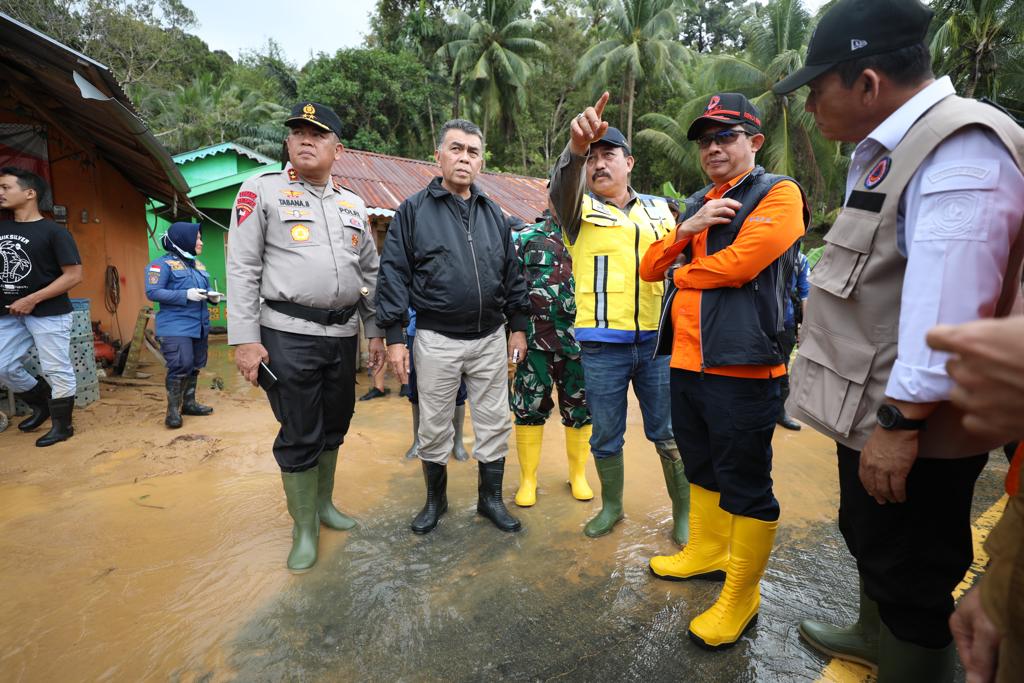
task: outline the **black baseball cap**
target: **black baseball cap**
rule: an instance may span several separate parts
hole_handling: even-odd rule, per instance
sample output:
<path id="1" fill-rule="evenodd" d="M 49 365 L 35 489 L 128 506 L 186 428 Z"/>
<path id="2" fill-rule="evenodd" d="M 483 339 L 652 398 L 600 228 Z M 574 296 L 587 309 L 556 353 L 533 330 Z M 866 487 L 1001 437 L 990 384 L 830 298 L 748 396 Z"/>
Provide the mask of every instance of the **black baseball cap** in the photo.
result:
<path id="1" fill-rule="evenodd" d="M 924 42 L 934 11 L 917 0 L 840 0 L 822 16 L 809 41 L 804 66 L 773 86 L 773 92 L 779 95 L 791 92 L 830 70 L 840 62 L 888 52 Z"/>
<path id="2" fill-rule="evenodd" d="M 710 97 L 704 113 L 692 122 L 687 133 L 687 140 L 696 140 L 705 126 L 712 124 L 742 124 L 751 133 L 759 133 L 761 129 L 761 119 L 758 110 L 744 95 L 737 93 L 719 93 Z"/>
<path id="3" fill-rule="evenodd" d="M 622 148 L 627 156 L 631 155 L 630 147 L 623 133 L 617 128 L 609 126 L 602 138 L 593 144 L 606 144 Z"/>
<path id="4" fill-rule="evenodd" d="M 297 104 L 292 108 L 289 118 L 284 123 L 291 128 L 297 123 L 303 122 L 334 133 L 340 138 L 342 126 L 340 119 L 332 109 L 319 103 L 304 101 Z"/>

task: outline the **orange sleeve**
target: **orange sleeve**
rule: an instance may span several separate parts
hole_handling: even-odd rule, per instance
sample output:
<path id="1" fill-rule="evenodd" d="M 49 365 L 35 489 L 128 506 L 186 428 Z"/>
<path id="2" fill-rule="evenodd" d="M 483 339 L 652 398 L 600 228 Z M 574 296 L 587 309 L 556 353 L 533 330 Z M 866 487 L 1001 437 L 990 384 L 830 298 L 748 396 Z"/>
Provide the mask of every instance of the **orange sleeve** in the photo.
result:
<path id="1" fill-rule="evenodd" d="M 641 279 L 648 282 L 656 282 L 664 279 L 666 271 L 680 254 L 690 241 L 690 236 L 676 242 L 677 231 L 674 229 L 659 240 L 651 244 L 641 259 L 639 270 Z"/>
<path id="2" fill-rule="evenodd" d="M 681 289 L 711 289 L 727 287 L 739 287 L 754 279 L 760 272 L 783 254 L 804 234 L 802 193 L 793 182 L 783 181 L 773 187 L 746 220 L 731 245 L 711 255 L 698 258 L 676 270 L 674 276 L 675 285 Z"/>

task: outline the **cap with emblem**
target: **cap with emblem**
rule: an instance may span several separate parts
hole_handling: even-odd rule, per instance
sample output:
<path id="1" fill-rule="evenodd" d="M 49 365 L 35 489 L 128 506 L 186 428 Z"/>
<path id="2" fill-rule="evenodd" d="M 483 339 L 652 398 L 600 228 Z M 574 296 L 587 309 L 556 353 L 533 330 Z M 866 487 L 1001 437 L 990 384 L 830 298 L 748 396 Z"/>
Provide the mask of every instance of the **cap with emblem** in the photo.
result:
<path id="1" fill-rule="evenodd" d="M 628 157 L 631 153 L 630 148 L 626 138 L 621 131 L 617 128 L 610 126 L 600 140 L 592 144 L 605 144 L 622 148 Z"/>
<path id="2" fill-rule="evenodd" d="M 805 85 L 843 61 L 889 52 L 923 42 L 934 11 L 917 0 L 840 0 L 822 16 L 808 44 L 804 66 L 774 86 L 773 93 L 785 94 Z"/>
<path id="3" fill-rule="evenodd" d="M 290 128 L 299 123 L 306 123 L 330 132 L 335 133 L 340 139 L 342 126 L 340 119 L 334 111 L 325 105 L 307 101 L 296 104 L 292 109 L 289 117 L 285 122 Z"/>
<path id="4" fill-rule="evenodd" d="M 696 140 L 705 126 L 715 124 L 743 124 L 749 133 L 759 133 L 761 129 L 761 121 L 759 112 L 754 106 L 744 95 L 737 93 L 717 93 L 710 98 L 704 112 L 691 123 L 687 133 L 687 140 Z"/>

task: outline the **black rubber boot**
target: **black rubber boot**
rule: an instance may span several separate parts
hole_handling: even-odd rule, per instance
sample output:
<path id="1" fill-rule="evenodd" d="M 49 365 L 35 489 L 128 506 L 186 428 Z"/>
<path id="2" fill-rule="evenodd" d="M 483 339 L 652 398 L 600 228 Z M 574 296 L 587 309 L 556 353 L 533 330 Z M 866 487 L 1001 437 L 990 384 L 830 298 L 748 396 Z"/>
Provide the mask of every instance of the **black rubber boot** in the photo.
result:
<path id="1" fill-rule="evenodd" d="M 51 420 L 51 429 L 36 441 L 36 447 L 46 447 L 70 439 L 74 432 L 72 424 L 72 418 L 75 396 L 53 399 L 49 400 L 49 409 Z"/>
<path id="2" fill-rule="evenodd" d="M 35 430 L 43 424 L 50 416 L 49 405 L 48 403 L 51 397 L 51 387 L 42 377 L 38 377 L 36 385 L 26 392 L 16 393 L 16 397 L 25 402 L 32 409 L 32 414 L 27 418 L 19 423 L 18 428 L 26 432 Z"/>
<path id="3" fill-rule="evenodd" d="M 168 376 L 165 383 L 167 392 L 168 403 L 165 424 L 168 428 L 175 429 L 182 427 L 181 405 L 183 400 L 184 382 L 184 378 Z"/>
<path id="4" fill-rule="evenodd" d="M 183 379 L 183 398 L 181 410 L 181 415 L 200 416 L 206 416 L 214 413 L 213 408 L 196 402 L 196 389 L 198 381 L 199 371 L 195 371 Z"/>
<path id="5" fill-rule="evenodd" d="M 502 494 L 502 486 L 505 463 L 505 458 L 489 463 L 479 462 L 478 504 L 477 513 L 491 520 L 500 530 L 508 532 L 517 532 L 521 530 L 522 526 L 520 521 L 510 515 L 503 501 Z"/>
<path id="6" fill-rule="evenodd" d="M 412 532 L 419 534 L 425 534 L 431 532 L 437 525 L 440 518 L 447 510 L 447 499 L 446 495 L 447 481 L 447 470 L 446 465 L 422 460 L 422 464 L 427 494 L 426 503 L 421 511 L 414 519 L 411 525 Z"/>

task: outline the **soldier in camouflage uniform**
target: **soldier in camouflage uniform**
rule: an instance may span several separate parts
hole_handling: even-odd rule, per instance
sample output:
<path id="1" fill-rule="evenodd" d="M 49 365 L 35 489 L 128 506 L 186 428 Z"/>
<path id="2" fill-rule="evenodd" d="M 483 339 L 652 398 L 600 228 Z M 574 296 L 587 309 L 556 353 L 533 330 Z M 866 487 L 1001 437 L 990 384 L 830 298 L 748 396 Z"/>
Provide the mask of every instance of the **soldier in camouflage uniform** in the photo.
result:
<path id="1" fill-rule="evenodd" d="M 580 349 L 573 332 L 575 305 L 571 259 L 562 240 L 561 230 L 547 210 L 538 223 L 512 235 L 529 290 L 531 310 L 527 333 L 528 350 L 526 360 L 518 364 L 509 400 L 515 416 L 515 430 L 521 477 L 515 501 L 518 506 L 528 507 L 536 503 L 537 469 L 539 464 L 543 427 L 554 406 L 552 388 L 557 384 L 559 409 L 565 430 L 566 447 L 569 463 L 569 481 L 574 498 L 586 501 L 594 497 L 585 475 L 591 431 L 591 416 L 586 401 Z"/>

